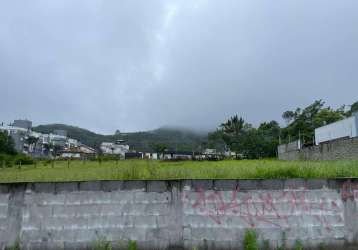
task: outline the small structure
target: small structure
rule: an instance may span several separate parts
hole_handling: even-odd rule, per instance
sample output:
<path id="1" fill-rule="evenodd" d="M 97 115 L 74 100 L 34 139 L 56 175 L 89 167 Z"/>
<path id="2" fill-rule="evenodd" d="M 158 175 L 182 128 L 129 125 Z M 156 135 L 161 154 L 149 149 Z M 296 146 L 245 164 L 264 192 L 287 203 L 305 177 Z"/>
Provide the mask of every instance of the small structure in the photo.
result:
<path id="1" fill-rule="evenodd" d="M 143 157 L 144 159 L 157 160 L 158 158 L 158 153 L 149 152 L 145 152 Z"/>

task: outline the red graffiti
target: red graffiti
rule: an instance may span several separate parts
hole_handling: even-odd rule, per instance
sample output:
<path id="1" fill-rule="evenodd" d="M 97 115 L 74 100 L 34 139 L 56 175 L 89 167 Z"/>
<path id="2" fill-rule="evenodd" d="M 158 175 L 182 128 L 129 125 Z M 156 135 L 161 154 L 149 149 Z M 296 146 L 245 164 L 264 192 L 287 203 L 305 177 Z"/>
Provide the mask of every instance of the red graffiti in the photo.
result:
<path id="1" fill-rule="evenodd" d="M 195 197 L 190 201 L 188 195 L 183 195 L 184 202 L 188 201 L 193 209 L 198 209 L 203 215 L 207 216 L 217 224 L 222 224 L 224 219 L 224 215 L 228 215 L 232 214 L 239 217 L 249 226 L 254 228 L 259 223 L 266 223 L 281 228 L 281 227 L 290 228 L 289 216 L 294 215 L 299 216 L 310 215 L 321 225 L 328 231 L 331 231 L 332 227 L 328 218 L 329 215 L 337 215 L 338 224 L 343 222 L 339 199 L 329 199 L 325 196 L 313 199 L 309 197 L 307 188 L 291 189 L 280 191 L 274 191 L 260 192 L 256 191 L 247 193 L 241 192 L 237 189 L 229 192 L 219 191 L 205 191 L 200 187 L 195 193 Z M 341 192 L 342 196 L 357 197 L 358 193 L 344 187 Z M 225 193 L 231 196 L 225 199 Z M 287 206 L 283 208 L 279 206 Z M 240 199 L 238 196 L 240 193 Z"/>
<path id="2" fill-rule="evenodd" d="M 349 181 L 348 181 L 344 183 L 341 190 L 341 197 L 343 201 L 347 201 L 348 199 L 353 200 L 357 200 L 358 198 L 358 184 L 353 184 Z"/>

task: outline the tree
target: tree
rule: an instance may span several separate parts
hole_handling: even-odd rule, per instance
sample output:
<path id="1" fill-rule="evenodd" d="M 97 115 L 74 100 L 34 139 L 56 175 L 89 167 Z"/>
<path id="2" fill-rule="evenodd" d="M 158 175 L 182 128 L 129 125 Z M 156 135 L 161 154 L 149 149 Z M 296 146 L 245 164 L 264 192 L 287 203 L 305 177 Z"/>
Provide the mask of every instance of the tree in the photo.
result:
<path id="1" fill-rule="evenodd" d="M 285 114 L 292 113 L 292 121 L 286 128 L 282 129 L 281 134 L 285 142 L 287 142 L 299 139 L 299 138 L 308 143 L 312 143 L 314 135 L 314 130 L 319 127 L 338 121 L 344 118 L 345 115 L 343 106 L 335 110 L 329 107 L 324 107 L 325 103 L 321 100 L 317 100 L 312 104 L 303 109 L 297 108 L 296 111 L 286 111 L 283 115 L 285 118 Z"/>
<path id="2" fill-rule="evenodd" d="M 15 144 L 12 138 L 6 133 L 8 132 L 1 132 L 0 130 L 0 153 L 5 154 L 16 155 Z"/>
<path id="3" fill-rule="evenodd" d="M 356 102 L 351 105 L 350 104 L 350 109 L 346 114 L 347 118 L 348 117 L 353 115 L 353 113 L 358 112 L 358 101 L 356 101 Z"/>
<path id="4" fill-rule="evenodd" d="M 224 133 L 228 134 L 232 134 L 236 136 L 240 134 L 244 128 L 245 124 L 245 122 L 243 118 L 241 116 L 239 119 L 237 115 L 236 115 L 232 117 L 224 123 L 223 122 L 220 126 L 224 132 Z"/>
<path id="5" fill-rule="evenodd" d="M 162 143 L 160 143 L 152 145 L 152 149 L 156 152 L 161 154 L 165 152 L 164 151 L 168 149 L 168 146 L 167 145 Z"/>
<path id="6" fill-rule="evenodd" d="M 236 115 L 220 125 L 216 131 L 208 134 L 208 139 L 209 143 L 213 141 L 217 142 L 221 140 L 224 141 L 229 148 L 237 153 L 242 154 L 245 158 L 254 159 L 265 157 L 272 157 L 276 155 L 276 150 L 280 133 L 280 128 L 278 123 L 274 121 L 262 123 L 258 129 L 254 128 L 251 124 L 245 122 L 244 119 Z"/>

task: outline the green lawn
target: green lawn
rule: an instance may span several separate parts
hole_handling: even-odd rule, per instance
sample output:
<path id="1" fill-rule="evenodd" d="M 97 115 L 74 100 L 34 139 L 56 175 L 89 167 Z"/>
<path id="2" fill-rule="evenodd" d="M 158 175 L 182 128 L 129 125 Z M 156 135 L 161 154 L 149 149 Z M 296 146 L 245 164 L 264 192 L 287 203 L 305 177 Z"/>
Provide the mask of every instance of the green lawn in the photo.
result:
<path id="1" fill-rule="evenodd" d="M 274 160 L 245 160 L 241 161 L 229 160 L 214 162 L 205 161 L 201 162 L 191 161 L 169 162 L 138 160 L 128 160 L 116 162 L 89 162 L 71 161 L 68 167 L 67 161 L 59 161 L 51 164 L 38 163 L 37 166 L 33 165 L 0 169 L 0 182 L 25 182 L 66 181 L 97 180 L 113 180 L 154 179 L 239 179 L 262 178 L 326 178 L 349 177 L 358 177 L 358 161 L 332 161 L 310 162 L 299 162 L 297 161 L 289 162 Z"/>

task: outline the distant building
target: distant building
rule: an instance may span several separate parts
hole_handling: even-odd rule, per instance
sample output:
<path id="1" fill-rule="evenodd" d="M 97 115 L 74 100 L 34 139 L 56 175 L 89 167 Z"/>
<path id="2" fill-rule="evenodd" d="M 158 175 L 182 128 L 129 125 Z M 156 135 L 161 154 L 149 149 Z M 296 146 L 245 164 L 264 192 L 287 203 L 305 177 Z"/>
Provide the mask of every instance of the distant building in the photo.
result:
<path id="1" fill-rule="evenodd" d="M 67 132 L 64 130 L 55 130 L 54 133 L 46 134 L 41 133 L 37 132 L 31 130 L 32 126 L 32 122 L 27 120 L 16 120 L 10 125 L 4 125 L 4 123 L 0 123 L 0 131 L 5 131 L 11 136 L 14 141 L 16 151 L 19 152 L 31 155 L 33 157 L 53 157 L 61 151 L 84 146 L 78 141 L 74 139 L 67 137 Z M 96 153 L 95 150 L 91 149 L 92 150 Z"/>
<path id="2" fill-rule="evenodd" d="M 124 159 L 128 160 L 129 159 L 143 159 L 143 153 L 139 152 L 126 152 L 124 156 Z"/>
<path id="3" fill-rule="evenodd" d="M 112 155 L 120 155 L 123 157 L 125 157 L 125 153 L 129 152 L 129 145 L 121 144 L 124 141 L 118 141 L 114 143 L 110 142 L 102 142 L 100 146 L 100 149 L 103 154 Z"/>
<path id="4" fill-rule="evenodd" d="M 91 156 L 94 156 L 96 153 L 97 152 L 93 149 L 85 145 L 80 145 L 82 146 L 66 149 L 65 149 L 59 152 L 59 158 L 66 159 L 86 159 Z"/>
<path id="5" fill-rule="evenodd" d="M 161 159 L 166 160 L 190 160 L 194 159 L 194 157 L 196 153 L 189 151 L 164 151 L 161 156 Z"/>
<path id="6" fill-rule="evenodd" d="M 357 137 L 358 135 L 358 113 L 354 113 L 353 116 L 337 122 L 329 124 L 325 126 L 315 129 L 315 142 L 317 146 L 321 143 L 344 138 L 350 138 Z"/>
<path id="7" fill-rule="evenodd" d="M 157 160 L 159 158 L 158 155 L 158 153 L 151 153 L 147 152 L 146 154 L 145 152 L 143 157 L 144 159 Z"/>
<path id="8" fill-rule="evenodd" d="M 14 120 L 13 124 L 11 125 L 14 127 L 22 128 L 28 130 L 32 129 L 32 122 L 28 120 L 24 120 L 18 119 L 20 120 Z"/>
<path id="9" fill-rule="evenodd" d="M 54 129 L 53 134 L 62 136 L 67 137 L 67 131 L 65 130 L 61 130 L 57 129 L 59 130 L 55 130 Z"/>

